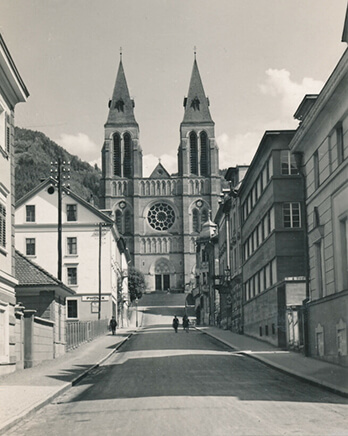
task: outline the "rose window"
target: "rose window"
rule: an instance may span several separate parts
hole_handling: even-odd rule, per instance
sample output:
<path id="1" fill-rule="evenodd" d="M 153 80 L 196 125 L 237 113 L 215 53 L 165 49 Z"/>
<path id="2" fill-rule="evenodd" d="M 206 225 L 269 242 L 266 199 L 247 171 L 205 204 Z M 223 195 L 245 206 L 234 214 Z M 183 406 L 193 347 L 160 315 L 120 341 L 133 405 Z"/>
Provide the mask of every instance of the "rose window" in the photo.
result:
<path id="1" fill-rule="evenodd" d="M 175 214 L 173 208 L 169 205 L 165 203 L 157 203 L 151 207 L 148 213 L 148 221 L 152 228 L 156 230 L 162 231 L 170 229 L 174 223 L 175 219 Z"/>

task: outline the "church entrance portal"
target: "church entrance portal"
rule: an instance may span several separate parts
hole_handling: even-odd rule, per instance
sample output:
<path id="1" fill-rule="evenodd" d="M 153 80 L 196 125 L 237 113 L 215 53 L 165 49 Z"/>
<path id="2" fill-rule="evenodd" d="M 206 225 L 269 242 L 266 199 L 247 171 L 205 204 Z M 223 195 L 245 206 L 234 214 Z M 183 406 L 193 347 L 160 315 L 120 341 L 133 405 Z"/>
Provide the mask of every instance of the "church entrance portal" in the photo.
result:
<path id="1" fill-rule="evenodd" d="M 166 290 L 170 289 L 170 275 L 168 274 L 156 274 L 155 279 L 155 287 L 156 291 L 161 290 Z"/>

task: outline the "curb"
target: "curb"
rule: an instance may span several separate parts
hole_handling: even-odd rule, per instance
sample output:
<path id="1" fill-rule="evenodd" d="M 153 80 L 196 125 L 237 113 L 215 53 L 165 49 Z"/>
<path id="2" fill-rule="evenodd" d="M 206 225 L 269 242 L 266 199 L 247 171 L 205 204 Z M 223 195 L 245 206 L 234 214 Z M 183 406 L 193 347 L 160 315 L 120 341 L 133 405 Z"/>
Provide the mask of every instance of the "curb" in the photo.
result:
<path id="1" fill-rule="evenodd" d="M 96 363 L 86 370 L 81 374 L 74 378 L 71 382 L 67 382 L 66 384 L 47 396 L 44 400 L 40 400 L 35 404 L 23 412 L 22 412 L 14 418 L 10 418 L 8 422 L 3 425 L 0 429 L 0 435 L 4 434 L 8 430 L 17 424 L 23 419 L 28 417 L 36 412 L 45 406 L 50 403 L 56 398 L 61 395 L 81 381 L 85 377 L 92 371 L 98 367 L 120 348 L 135 332 L 130 332 L 127 337 L 117 344 L 117 346 L 105 356 Z"/>
<path id="2" fill-rule="evenodd" d="M 345 390 L 341 390 L 335 386 L 328 383 L 319 381 L 309 376 L 305 376 L 294 371 L 292 371 L 261 357 L 251 353 L 247 351 L 244 351 L 221 338 L 220 338 L 209 332 L 196 327 L 193 327 L 202 333 L 207 335 L 222 343 L 228 347 L 236 351 L 245 356 L 249 357 L 262 363 L 285 374 L 289 375 L 297 379 L 305 382 L 312 385 L 329 391 L 345 398 L 348 398 L 348 392 Z"/>

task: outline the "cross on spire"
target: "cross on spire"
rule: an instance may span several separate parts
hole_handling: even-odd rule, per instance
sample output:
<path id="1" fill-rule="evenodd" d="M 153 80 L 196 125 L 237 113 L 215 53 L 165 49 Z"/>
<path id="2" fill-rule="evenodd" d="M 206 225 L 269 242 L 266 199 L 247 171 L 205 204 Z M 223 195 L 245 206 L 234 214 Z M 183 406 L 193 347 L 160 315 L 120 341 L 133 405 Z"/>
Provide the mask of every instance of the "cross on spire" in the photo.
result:
<path id="1" fill-rule="evenodd" d="M 120 60 L 122 60 L 122 47 L 120 47 Z"/>
<path id="2" fill-rule="evenodd" d="M 194 49 L 194 58 L 196 61 L 196 57 L 197 49 L 195 45 L 193 49 Z"/>

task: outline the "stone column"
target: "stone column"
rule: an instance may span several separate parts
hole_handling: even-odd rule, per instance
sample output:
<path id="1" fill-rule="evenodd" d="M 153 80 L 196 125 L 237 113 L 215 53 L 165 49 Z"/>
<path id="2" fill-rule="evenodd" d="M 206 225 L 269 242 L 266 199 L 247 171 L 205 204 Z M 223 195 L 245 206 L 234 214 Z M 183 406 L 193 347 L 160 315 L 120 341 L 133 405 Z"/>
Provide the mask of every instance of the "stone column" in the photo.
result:
<path id="1" fill-rule="evenodd" d="M 34 347 L 34 342 L 33 344 L 34 336 L 34 317 L 37 310 L 24 310 L 24 369 L 33 367 Z"/>

